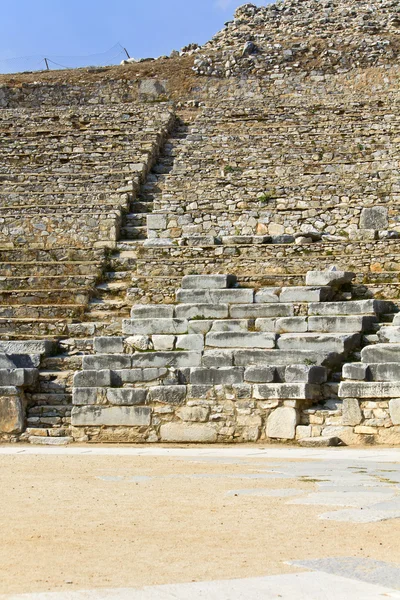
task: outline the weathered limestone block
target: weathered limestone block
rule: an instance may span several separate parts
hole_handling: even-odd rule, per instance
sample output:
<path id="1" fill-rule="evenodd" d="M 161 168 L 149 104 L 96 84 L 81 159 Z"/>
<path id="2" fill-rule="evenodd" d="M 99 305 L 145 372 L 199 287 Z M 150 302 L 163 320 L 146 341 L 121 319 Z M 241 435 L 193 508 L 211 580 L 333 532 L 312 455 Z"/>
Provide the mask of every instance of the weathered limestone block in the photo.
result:
<path id="1" fill-rule="evenodd" d="M 189 443 L 212 443 L 217 441 L 217 433 L 215 427 L 210 424 L 199 424 L 177 423 L 168 423 L 160 426 L 160 438 L 162 442 Z"/>
<path id="2" fill-rule="evenodd" d="M 342 374 L 342 378 L 347 379 L 363 381 L 367 379 L 369 369 L 367 364 L 362 363 L 347 363 L 343 365 Z"/>
<path id="3" fill-rule="evenodd" d="M 301 382 L 299 383 L 321 384 L 327 382 L 327 369 L 321 366 L 309 365 L 299 364 L 301 365 L 290 365 L 286 367 L 285 372 L 285 382 L 290 383 Z"/>
<path id="4" fill-rule="evenodd" d="M 322 287 L 296 286 L 298 287 L 284 287 L 281 292 L 279 300 L 284 303 L 297 302 L 323 302 L 329 300 L 332 295 L 332 288 L 328 286 Z"/>
<path id="5" fill-rule="evenodd" d="M 71 415 L 71 424 L 76 427 L 85 426 L 121 426 L 132 427 L 149 426 L 151 421 L 151 409 L 147 407 L 115 406 L 111 407 L 99 406 L 86 406 L 84 407 L 73 407 Z"/>
<path id="6" fill-rule="evenodd" d="M 117 405 L 125 405 L 129 406 L 145 404 L 147 395 L 147 389 L 133 388 L 111 388 L 107 390 L 106 396 L 107 400 L 110 404 Z"/>
<path id="7" fill-rule="evenodd" d="M 232 289 L 216 290 L 195 290 L 181 289 L 177 291 L 176 296 L 177 303 L 192 304 L 208 304 L 212 305 L 219 304 L 247 304 L 253 302 L 254 292 L 252 289 L 241 288 L 243 289 L 233 288 Z"/>
<path id="8" fill-rule="evenodd" d="M 131 358 L 132 368 L 156 368 L 169 367 L 180 368 L 201 366 L 201 354 L 198 352 L 182 351 L 168 351 L 162 352 L 157 352 L 135 353 Z"/>
<path id="9" fill-rule="evenodd" d="M 271 366 L 250 366 L 245 369 L 244 376 L 244 381 L 251 383 L 273 383 L 276 373 L 275 367 Z"/>
<path id="10" fill-rule="evenodd" d="M 125 344 L 129 354 L 129 351 L 136 350 L 145 351 L 154 349 L 152 341 L 150 337 L 146 335 L 132 335 L 125 338 Z"/>
<path id="11" fill-rule="evenodd" d="M 132 360 L 131 355 L 102 354 L 104 355 L 96 354 L 98 355 L 87 355 L 83 356 L 82 362 L 82 366 L 83 370 L 106 370 L 123 369 L 127 369 L 131 368 Z"/>
<path id="12" fill-rule="evenodd" d="M 107 387 L 111 386 L 111 371 L 103 369 L 104 370 L 88 370 L 76 372 L 73 379 L 73 384 L 75 388 L 87 388 L 91 387 L 95 388 L 100 387 Z"/>
<path id="13" fill-rule="evenodd" d="M 158 351 L 169 350 L 173 350 L 175 345 L 176 336 L 172 335 L 152 335 L 152 342 L 154 350 Z"/>
<path id="14" fill-rule="evenodd" d="M 321 393 L 319 385 L 316 385 L 304 383 L 271 383 L 269 384 L 260 384 L 254 385 L 253 392 L 253 396 L 255 399 L 288 400 L 316 400 L 320 398 Z"/>
<path id="15" fill-rule="evenodd" d="M 73 387 L 72 402 L 74 405 L 81 406 L 100 404 L 98 396 L 98 388 L 92 387 Z"/>
<path id="16" fill-rule="evenodd" d="M 355 273 L 329 269 L 330 270 L 316 271 L 308 271 L 306 275 L 306 286 L 331 286 L 335 288 L 338 288 L 346 284 L 350 284 L 355 277 L 357 277 Z"/>
<path id="17" fill-rule="evenodd" d="M 147 229 L 154 230 L 163 230 L 167 229 L 167 215 L 163 214 L 160 214 L 154 213 L 152 214 L 148 214 L 146 218 L 147 220 Z"/>
<path id="18" fill-rule="evenodd" d="M 374 344 L 366 347 L 362 349 L 361 354 L 361 358 L 362 362 L 367 363 L 391 363 L 400 362 L 400 344 Z"/>
<path id="19" fill-rule="evenodd" d="M 315 332 L 338 333 L 363 332 L 372 330 L 373 324 L 377 322 L 377 318 L 373 316 L 354 316 L 320 317 L 310 316 L 308 320 L 308 332 Z"/>
<path id="20" fill-rule="evenodd" d="M 388 209 L 384 206 L 376 206 L 369 208 L 363 208 L 361 213 L 360 222 L 360 229 L 384 230 L 388 229 L 389 224 L 388 219 Z"/>
<path id="21" fill-rule="evenodd" d="M 390 417 L 392 421 L 393 425 L 400 425 L 400 398 L 394 398 L 389 401 L 389 409 Z"/>
<path id="22" fill-rule="evenodd" d="M 204 349 L 204 336 L 200 334 L 188 334 L 184 335 L 177 336 L 176 343 L 176 350 L 201 351 Z"/>
<path id="23" fill-rule="evenodd" d="M 131 315 L 132 319 L 150 319 L 155 318 L 172 319 L 174 316 L 174 305 L 161 305 L 136 305 L 132 306 L 131 311 Z"/>
<path id="24" fill-rule="evenodd" d="M 282 289 L 278 287 L 267 287 L 265 288 L 261 288 L 255 293 L 254 300 L 255 303 L 275 303 L 279 302 L 279 295 Z"/>
<path id="25" fill-rule="evenodd" d="M 37 381 L 38 377 L 38 369 L 24 369 L 18 368 L 16 369 L 0 369 L 0 387 L 3 386 L 30 387 L 34 385 Z"/>
<path id="26" fill-rule="evenodd" d="M 124 319 L 122 323 L 122 329 L 123 333 L 128 335 L 139 334 L 143 335 L 166 334 L 171 334 L 169 335 L 187 333 L 188 325 L 186 318 L 178 318 L 174 319 L 155 318 L 143 319 Z"/>
<path id="27" fill-rule="evenodd" d="M 16 340 L 5 340 L 0 342 L 0 353 L 12 355 L 24 354 L 29 355 L 40 355 L 45 356 L 54 354 L 57 349 L 57 345 L 55 342 L 48 340 L 26 340 L 22 341 Z"/>
<path id="28" fill-rule="evenodd" d="M 319 352 L 314 352 L 298 350 L 294 351 L 282 350 L 252 350 L 234 350 L 233 353 L 234 364 L 237 366 L 264 365 L 271 365 L 273 366 L 280 365 L 301 364 L 299 363 L 309 364 L 311 363 L 317 365 L 323 363 L 326 357 Z"/>
<path id="29" fill-rule="evenodd" d="M 332 352 L 341 353 L 350 351 L 359 345 L 360 339 L 359 334 L 312 334 L 314 333 L 298 334 L 291 333 L 287 334 L 282 334 L 277 341 L 277 348 L 284 350 L 301 350 L 308 349 L 311 351 L 319 351 L 323 353 L 330 353 Z"/>
<path id="30" fill-rule="evenodd" d="M 371 376 L 374 381 L 400 381 L 400 363 L 372 363 L 368 365 L 368 372 Z"/>
<path id="31" fill-rule="evenodd" d="M 240 367 L 222 367 L 220 368 L 195 368 L 190 370 L 190 383 L 200 385 L 209 385 L 234 384 L 243 383 L 243 375 L 244 369 Z"/>
<path id="32" fill-rule="evenodd" d="M 254 320 L 250 319 L 243 319 L 239 320 L 234 320 L 212 321 L 211 332 L 236 332 L 249 331 L 249 328 L 254 325 Z"/>
<path id="33" fill-rule="evenodd" d="M 400 382 L 366 382 L 346 381 L 340 383 L 338 394 L 340 398 L 393 398 L 400 397 Z"/>
<path id="34" fill-rule="evenodd" d="M 353 445 L 359 443 L 360 438 L 354 431 L 353 426 L 332 425 L 323 428 L 321 433 L 322 437 L 327 438 L 336 438 L 340 440 L 343 444 L 348 445 Z"/>
<path id="35" fill-rule="evenodd" d="M 357 398 L 344 398 L 342 408 L 342 425 L 347 426 L 355 426 L 360 424 L 362 420 L 362 413 L 360 407 L 359 402 Z"/>
<path id="36" fill-rule="evenodd" d="M 385 343 L 400 343 L 400 326 L 383 326 L 378 330 L 377 334 L 380 342 Z"/>
<path id="37" fill-rule="evenodd" d="M 379 300 L 357 300 L 353 301 L 332 302 L 324 303 L 310 303 L 309 308 L 309 315 L 322 316 L 354 315 L 372 315 L 391 311 L 390 310 L 390 304 L 391 303 Z"/>
<path id="38" fill-rule="evenodd" d="M 124 337 L 113 337 L 94 337 L 94 352 L 102 354 L 123 354 L 124 350 Z"/>
<path id="39" fill-rule="evenodd" d="M 276 319 L 275 324 L 275 332 L 279 334 L 286 333 L 300 333 L 307 332 L 308 328 L 308 325 L 306 317 L 289 317 L 285 318 L 280 318 Z M 257 323 L 261 322 L 261 331 L 262 329 L 263 322 L 267 321 L 267 319 L 257 319 L 256 324 L 257 329 Z"/>
<path id="40" fill-rule="evenodd" d="M 205 342 L 207 346 L 222 348 L 265 348 L 271 349 L 275 347 L 275 334 L 252 332 L 220 332 L 212 333 L 207 333 Z"/>
<path id="41" fill-rule="evenodd" d="M 176 306 L 175 313 L 178 319 L 223 319 L 228 317 L 229 308 L 228 304 L 183 304 Z M 185 333 L 184 330 L 178 333 Z"/>
<path id="42" fill-rule="evenodd" d="M 389 428 L 379 428 L 378 430 L 377 443 L 381 444 L 392 445 L 400 445 L 400 426 L 394 426 Z"/>
<path id="43" fill-rule="evenodd" d="M 185 406 L 179 409 L 178 409 L 176 413 L 179 418 L 183 421 L 194 422 L 205 422 L 208 420 L 209 412 L 209 408 L 200 406 Z"/>
<path id="44" fill-rule="evenodd" d="M 182 404 L 185 402 L 186 394 L 186 386 L 180 385 L 171 385 L 169 386 L 155 386 L 150 388 L 148 394 L 148 402 L 171 404 Z"/>
<path id="45" fill-rule="evenodd" d="M 226 367 L 233 366 L 233 350 L 219 350 L 206 350 L 204 351 L 201 363 L 203 367 L 209 368 L 218 367 Z"/>
<path id="46" fill-rule="evenodd" d="M 12 386 L 0 388 L 0 433 L 19 433 L 23 431 L 25 422 L 25 403 L 23 393 Z"/>
<path id="47" fill-rule="evenodd" d="M 187 289 L 221 289 L 228 288 L 232 286 L 236 283 L 236 276 L 231 275 L 220 274 L 222 275 L 188 275 L 183 277 L 182 282 L 182 288 Z"/>
<path id="48" fill-rule="evenodd" d="M 296 428 L 296 432 L 295 436 L 297 440 L 301 440 L 309 438 L 311 438 L 312 434 L 312 426 L 310 425 L 298 425 Z"/>
<path id="49" fill-rule="evenodd" d="M 267 303 L 258 303 L 260 304 L 237 305 L 231 305 L 229 313 L 231 318 L 236 319 L 250 318 L 281 317 L 287 317 L 294 316 L 294 308 L 292 304 L 285 304 L 277 303 L 279 304 Z"/>
<path id="50" fill-rule="evenodd" d="M 212 320 L 196 320 L 190 321 L 189 319 L 188 332 L 190 334 L 200 334 L 204 335 L 210 331 L 213 325 L 216 321 Z"/>
<path id="51" fill-rule="evenodd" d="M 267 421 L 266 433 L 267 437 L 277 439 L 295 439 L 296 427 L 298 423 L 298 414 L 296 409 L 288 407 L 280 407 L 272 411 Z"/>
<path id="52" fill-rule="evenodd" d="M 167 368 L 136 368 L 134 369 L 116 370 L 112 372 L 111 378 L 114 385 L 119 386 L 126 384 L 155 381 L 155 380 L 162 379 L 167 376 L 169 372 Z"/>
<path id="53" fill-rule="evenodd" d="M 3 369 L 26 368 L 37 368 L 40 366 L 41 358 L 41 354 L 10 354 L 0 353 L 0 368 Z"/>

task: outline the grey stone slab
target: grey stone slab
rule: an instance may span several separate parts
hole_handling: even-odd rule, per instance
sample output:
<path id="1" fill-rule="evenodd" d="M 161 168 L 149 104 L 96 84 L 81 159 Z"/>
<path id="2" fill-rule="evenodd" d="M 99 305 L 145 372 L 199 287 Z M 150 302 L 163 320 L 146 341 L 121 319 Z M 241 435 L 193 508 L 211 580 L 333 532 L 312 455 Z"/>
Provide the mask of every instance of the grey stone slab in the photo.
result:
<path id="1" fill-rule="evenodd" d="M 243 381 L 244 367 L 222 367 L 220 368 L 197 368 L 191 369 L 190 376 L 190 383 L 197 385 L 215 385 L 226 384 L 228 385 L 242 383 Z"/>
<path id="2" fill-rule="evenodd" d="M 0 341 L 0 353 L 11 354 L 21 354 L 34 355 L 49 356 L 55 354 L 57 351 L 57 343 L 53 341 L 47 340 L 7 340 L 3 341 Z"/>
<path id="3" fill-rule="evenodd" d="M 168 373 L 168 369 L 164 367 L 165 368 L 141 368 L 118 370 L 112 371 L 112 381 L 113 385 L 120 386 L 124 384 L 129 384 L 153 381 L 164 378 Z"/>
<path id="4" fill-rule="evenodd" d="M 277 341 L 277 348 L 284 350 L 307 350 L 329 354 L 333 352 L 338 354 L 351 351 L 360 345 L 360 334 L 317 334 L 309 333 L 301 334 L 289 333 L 280 335 Z"/>
<path id="5" fill-rule="evenodd" d="M 367 368 L 367 373 L 369 376 L 369 378 L 375 381 L 400 381 L 400 363 L 372 363 L 368 365 L 364 363 L 359 363 Z"/>
<path id="6" fill-rule="evenodd" d="M 346 381 L 340 383 L 338 394 L 340 398 L 361 398 L 359 399 L 368 398 L 395 398 L 400 397 L 400 382 L 368 382 Z"/>
<path id="7" fill-rule="evenodd" d="M 281 287 L 267 287 L 261 288 L 255 292 L 254 301 L 256 303 L 275 303 L 279 302 L 279 296 L 281 291 Z"/>
<path id="8" fill-rule="evenodd" d="M 173 367 L 177 368 L 194 367 L 200 366 L 201 360 L 201 354 L 198 352 L 193 352 L 168 351 L 164 352 L 138 352 L 131 356 L 132 368 L 152 368 Z"/>
<path id="9" fill-rule="evenodd" d="M 232 275 L 222 274 L 216 275 L 188 275 L 183 277 L 182 282 L 182 289 L 223 289 L 228 288 L 232 286 L 236 283 L 236 277 Z"/>
<path id="10" fill-rule="evenodd" d="M 249 318 L 282 317 L 294 316 L 294 308 L 292 304 L 274 303 L 253 303 L 255 304 L 231 305 L 229 311 L 230 317 L 236 319 Z"/>
<path id="11" fill-rule="evenodd" d="M 299 364 L 301 363 L 308 364 L 312 363 L 317 365 L 323 363 L 325 358 L 320 352 L 314 352 L 299 350 L 295 351 L 277 350 L 252 350 L 234 350 L 233 353 L 234 365 L 239 366 L 264 365 L 268 365 L 275 366 L 282 365 Z"/>
<path id="12" fill-rule="evenodd" d="M 276 326 L 277 318 L 259 318 L 255 319 L 255 329 L 259 331 L 266 332 L 270 332 L 272 333 L 276 332 Z M 295 318 L 295 317 L 287 317 L 287 319 L 296 319 Z M 285 320 L 286 318 L 284 316 L 283 320 Z"/>
<path id="13" fill-rule="evenodd" d="M 367 379 L 369 369 L 367 364 L 362 363 L 347 363 L 343 365 L 342 373 L 342 377 L 345 379 L 357 380 L 362 381 Z"/>
<path id="14" fill-rule="evenodd" d="M 188 334 L 202 334 L 204 335 L 210 331 L 214 323 L 216 323 L 219 321 L 209 320 L 189 320 L 188 329 Z"/>
<path id="15" fill-rule="evenodd" d="M 153 345 L 153 349 L 157 351 L 158 350 L 173 350 L 175 346 L 176 336 L 174 335 L 153 335 L 151 339 Z"/>
<path id="16" fill-rule="evenodd" d="M 98 355 L 87 355 L 83 356 L 82 362 L 82 366 L 83 370 L 103 370 L 126 369 L 131 368 L 132 357 L 129 355 L 103 354 L 105 355 L 96 354 Z"/>
<path id="17" fill-rule="evenodd" d="M 383 206 L 375 206 L 373 207 L 363 208 L 361 212 L 360 221 L 360 228 L 362 229 L 383 230 L 387 230 L 389 225 L 388 218 L 388 211 L 387 207 Z"/>
<path id="18" fill-rule="evenodd" d="M 25 369 L 0 369 L 0 386 L 11 386 L 24 387 L 28 381 Z M 37 373 L 37 369 L 33 370 Z M 29 371 L 33 371 L 31 368 Z"/>
<path id="19" fill-rule="evenodd" d="M 330 299 L 333 293 L 332 288 L 328 286 L 321 287 L 299 286 L 294 287 L 286 287 L 282 288 L 279 300 L 284 303 L 297 302 L 324 302 Z"/>
<path id="20" fill-rule="evenodd" d="M 192 304 L 241 304 L 252 303 L 254 299 L 254 292 L 252 289 L 238 288 L 231 288 L 233 289 L 215 290 L 194 290 L 182 289 L 177 291 L 176 296 L 177 303 Z"/>
<path id="21" fill-rule="evenodd" d="M 177 336 L 176 341 L 176 350 L 202 351 L 204 348 L 204 336 L 201 334 L 186 334 Z"/>
<path id="22" fill-rule="evenodd" d="M 343 402 L 342 411 L 342 424 L 346 426 L 347 425 L 355 426 L 360 424 L 362 420 L 362 415 L 358 399 L 356 398 L 344 398 Z"/>
<path id="23" fill-rule="evenodd" d="M 233 366 L 233 350 L 219 350 L 205 350 L 202 359 L 201 363 L 203 367 L 211 368 L 216 367 L 226 367 Z"/>
<path id="24" fill-rule="evenodd" d="M 297 364 L 295 365 L 290 365 L 285 368 L 285 383 L 301 382 L 313 384 L 321 384 L 327 382 L 327 370 L 325 367 L 312 365 Z"/>
<path id="25" fill-rule="evenodd" d="M 72 409 L 71 420 L 72 425 L 77 427 L 82 426 L 124 426 L 128 427 L 141 426 L 146 426 L 150 425 L 151 417 L 151 409 L 147 407 L 115 406 L 110 407 L 98 406 L 88 406 L 84 407 L 75 407 Z"/>
<path id="26" fill-rule="evenodd" d="M 223 319 L 228 317 L 229 312 L 229 308 L 228 304 L 181 304 L 176 306 L 175 313 L 177 318 L 184 319 Z"/>
<path id="27" fill-rule="evenodd" d="M 316 271 L 308 271 L 306 275 L 306 286 L 331 286 L 337 288 L 350 283 L 356 277 L 356 273 L 342 271 L 338 270 L 328 269 L 330 270 Z"/>
<path id="28" fill-rule="evenodd" d="M 73 383 L 74 387 L 81 387 L 85 388 L 91 387 L 95 388 L 100 387 L 107 387 L 111 386 L 111 371 L 103 369 L 104 370 L 86 370 L 77 372 L 74 374 Z"/>
<path id="29" fill-rule="evenodd" d="M 271 383 L 274 381 L 276 374 L 276 368 L 272 366 L 250 366 L 245 369 L 244 376 L 244 381 L 252 383 Z"/>
<path id="30" fill-rule="evenodd" d="M 178 405 L 184 403 L 186 398 L 186 386 L 180 385 L 171 385 L 169 386 L 155 386 L 150 388 L 148 394 L 147 398 L 149 402 Z"/>
<path id="31" fill-rule="evenodd" d="M 275 347 L 275 334 L 260 332 L 211 332 L 206 335 L 205 342 L 207 346 L 222 348 L 258 348 L 271 349 Z"/>
<path id="32" fill-rule="evenodd" d="M 12 370 L 16 368 L 16 364 L 15 363 L 11 358 L 11 357 L 5 354 L 0 354 L 0 369 Z"/>
<path id="33" fill-rule="evenodd" d="M 270 413 L 267 421 L 266 432 L 267 437 L 275 439 L 286 439 L 290 440 L 295 438 L 296 427 L 298 423 L 299 417 L 296 409 L 289 407 L 279 407 Z"/>
<path id="34" fill-rule="evenodd" d="M 392 421 L 393 425 L 400 425 L 400 398 L 394 398 L 389 401 L 389 409 L 390 417 Z"/>
<path id="35" fill-rule="evenodd" d="M 36 368 L 40 367 L 41 361 L 41 354 L 0 354 L 0 368 Z"/>
<path id="36" fill-rule="evenodd" d="M 298 438 L 298 442 L 300 446 L 305 447 L 314 448 L 331 447 L 336 446 L 340 444 L 339 438 L 335 437 L 301 437 L 303 438 Z M 297 436 L 297 430 L 299 429 L 299 425 L 296 430 L 296 438 Z"/>
<path id="37" fill-rule="evenodd" d="M 279 334 L 288 333 L 302 333 L 307 332 L 308 328 L 308 323 L 306 317 L 285 317 L 283 318 L 277 318 L 275 322 L 275 332 Z M 256 324 L 260 322 L 267 321 L 267 319 L 257 319 Z"/>
<path id="38" fill-rule="evenodd" d="M 181 318 L 177 315 L 178 318 L 174 319 L 168 318 L 169 319 L 160 318 L 138 319 L 124 319 L 122 323 L 122 329 L 123 333 L 129 335 L 140 334 L 144 335 L 163 334 L 174 335 L 187 333 L 188 329 L 188 322 L 185 318 Z"/>
<path id="39" fill-rule="evenodd" d="M 391 303 L 383 301 L 370 299 L 372 300 L 359 300 L 351 301 L 331 302 L 323 303 L 325 302 L 310 303 L 309 308 L 309 316 L 330 316 L 353 315 L 373 315 L 386 312 L 390 312 Z"/>
<path id="40" fill-rule="evenodd" d="M 236 331 L 234 332 L 248 331 L 250 327 L 254 326 L 254 320 L 250 319 L 233 319 L 229 320 L 217 320 L 212 322 L 211 332 L 221 332 Z"/>
<path id="41" fill-rule="evenodd" d="M 341 556 L 339 557 L 293 561 L 290 563 L 296 566 L 317 571 L 319 576 L 320 572 L 340 576 L 349 580 L 357 580 L 371 584 L 388 587 L 394 590 L 400 590 L 400 568 L 398 564 L 381 561 L 366 557 Z M 377 597 L 386 596 L 376 591 Z"/>
<path id="42" fill-rule="evenodd" d="M 385 343 L 400 343 L 400 326 L 383 326 L 377 331 L 377 335 L 380 342 Z"/>
<path id="43" fill-rule="evenodd" d="M 135 319 L 161 318 L 170 319 L 174 317 L 174 305 L 167 305 L 161 304 L 159 305 L 136 305 L 132 306 L 131 311 L 131 317 Z"/>
<path id="44" fill-rule="evenodd" d="M 148 214 L 146 218 L 147 229 L 154 230 L 166 230 L 167 228 L 167 215 L 163 214 L 160 214 L 155 213 L 151 214 Z"/>
<path id="45" fill-rule="evenodd" d="M 168 423 L 160 426 L 160 438 L 162 442 L 189 443 L 214 443 L 217 439 L 217 433 L 215 428 L 213 425 L 206 423 L 202 424 L 194 423 Z"/>
<path id="46" fill-rule="evenodd" d="M 72 404 L 79 406 L 94 405 L 98 403 L 98 393 L 97 388 L 93 387 L 87 387 L 89 388 L 81 387 L 76 387 L 73 389 L 72 400 Z"/>
<path id="47" fill-rule="evenodd" d="M 373 324 L 377 322 L 377 318 L 373 316 L 351 315 L 352 316 L 316 317 L 310 316 L 308 320 L 308 332 L 340 333 L 363 332 L 372 330 Z"/>
<path id="48" fill-rule="evenodd" d="M 114 353 L 119 354 L 123 354 L 124 350 L 124 337 L 94 337 L 94 352 L 102 354 L 110 354 Z"/>
<path id="49" fill-rule="evenodd" d="M 400 363 L 400 344 L 374 344 L 366 347 L 362 349 L 361 354 L 362 362 L 367 363 Z"/>
<path id="50" fill-rule="evenodd" d="M 131 406 L 145 404 L 147 395 L 147 390 L 139 388 L 109 388 L 106 393 L 106 397 L 108 402 L 113 405 L 117 405 L 122 406 L 122 405 Z"/>
<path id="51" fill-rule="evenodd" d="M 376 490 L 372 489 L 361 491 L 355 491 L 351 488 L 346 492 L 334 490 L 333 491 L 323 490 L 322 489 L 295 500 L 289 501 L 289 504 L 320 505 L 323 506 L 342 506 L 360 508 L 366 509 L 369 505 L 373 505 L 381 501 L 386 500 L 394 496 L 393 491 L 380 488 Z"/>
<path id="52" fill-rule="evenodd" d="M 321 394 L 320 386 L 306 383 L 269 383 L 265 384 L 255 384 L 253 390 L 253 397 L 256 399 L 280 399 L 287 400 L 291 399 L 296 400 L 303 400 L 305 399 L 316 400 L 320 398 Z"/>

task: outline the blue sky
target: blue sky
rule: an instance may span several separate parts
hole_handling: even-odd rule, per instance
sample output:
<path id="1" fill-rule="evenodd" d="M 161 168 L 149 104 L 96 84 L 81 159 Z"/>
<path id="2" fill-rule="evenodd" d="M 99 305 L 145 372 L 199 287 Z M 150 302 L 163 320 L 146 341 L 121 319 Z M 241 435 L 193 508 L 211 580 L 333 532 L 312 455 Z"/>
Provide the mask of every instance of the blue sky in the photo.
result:
<path id="1" fill-rule="evenodd" d="M 2 17 L 0 27 L 0 73 L 39 69 L 44 64 L 40 62 L 45 56 L 65 66 L 78 66 L 92 64 L 116 64 L 123 58 L 120 47 L 114 47 L 118 42 L 125 46 L 134 58 L 153 57 L 168 53 L 191 42 L 204 43 L 223 27 L 224 22 L 232 18 L 234 10 L 247 0 L 11 0 L 2 6 Z M 268 2 L 252 0 L 254 4 L 262 5 Z"/>

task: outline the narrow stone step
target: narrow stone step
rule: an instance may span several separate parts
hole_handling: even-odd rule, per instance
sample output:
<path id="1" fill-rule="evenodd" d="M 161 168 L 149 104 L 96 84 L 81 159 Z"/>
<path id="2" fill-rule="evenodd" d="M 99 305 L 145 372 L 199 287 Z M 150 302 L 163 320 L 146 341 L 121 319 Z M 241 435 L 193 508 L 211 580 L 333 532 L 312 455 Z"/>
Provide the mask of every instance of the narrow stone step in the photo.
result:
<path id="1" fill-rule="evenodd" d="M 30 444 L 38 445 L 59 446 L 64 446 L 69 444 L 73 442 L 73 438 L 69 436 L 63 437 L 51 437 L 33 436 L 29 436 L 28 440 Z"/>

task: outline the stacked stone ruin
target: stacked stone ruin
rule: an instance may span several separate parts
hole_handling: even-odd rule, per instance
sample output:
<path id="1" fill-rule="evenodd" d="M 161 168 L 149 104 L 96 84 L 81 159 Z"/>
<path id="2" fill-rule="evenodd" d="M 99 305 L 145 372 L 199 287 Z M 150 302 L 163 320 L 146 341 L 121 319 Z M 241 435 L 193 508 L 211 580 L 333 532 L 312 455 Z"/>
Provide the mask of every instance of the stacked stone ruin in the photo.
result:
<path id="1" fill-rule="evenodd" d="M 1 171 L 0 206 L 0 440 L 62 445 L 73 441 L 160 442 L 244 442 L 292 440 L 305 445 L 400 443 L 400 341 L 398 313 L 400 256 L 399 177 L 398 5 L 382 0 L 370 3 L 333 0 L 323 2 L 287 0 L 267 7 L 244 6 L 217 36 L 202 48 L 190 49 L 189 87 L 174 89 L 166 58 L 155 62 L 159 74 L 152 79 L 133 76 L 100 78 L 60 83 L 40 81 L 18 85 L 12 80 L 0 87 Z"/>

